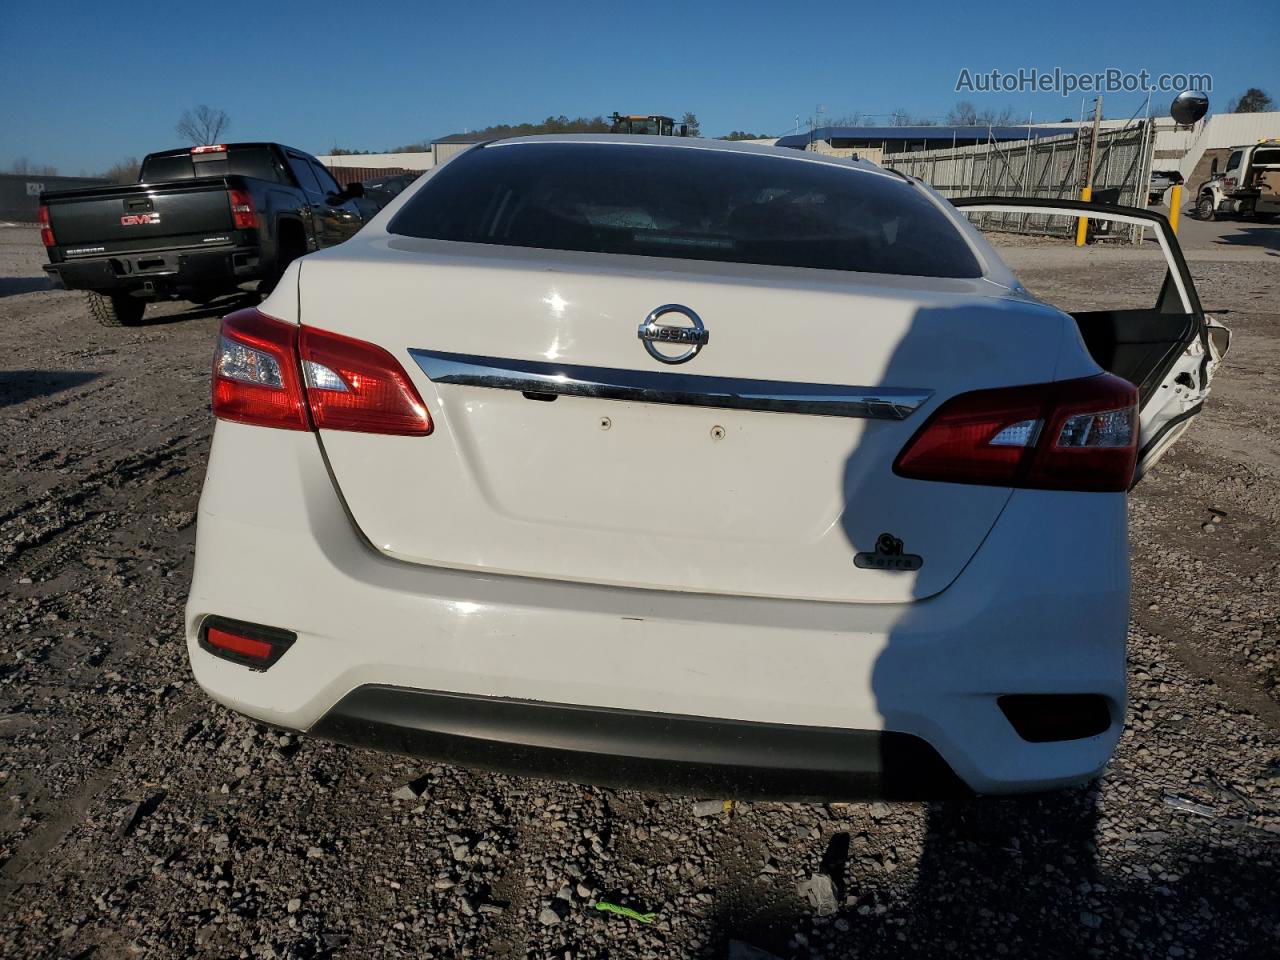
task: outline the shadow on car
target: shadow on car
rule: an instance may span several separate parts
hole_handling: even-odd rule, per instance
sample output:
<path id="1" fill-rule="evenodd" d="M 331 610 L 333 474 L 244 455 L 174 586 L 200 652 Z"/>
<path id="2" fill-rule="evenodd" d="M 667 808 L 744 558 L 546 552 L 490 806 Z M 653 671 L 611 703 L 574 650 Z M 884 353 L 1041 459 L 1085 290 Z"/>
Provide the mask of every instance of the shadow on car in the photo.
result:
<path id="1" fill-rule="evenodd" d="M 805 840 L 804 872 L 823 873 L 832 880 L 836 911 L 823 919 L 784 883 L 761 884 L 759 861 L 732 860 L 717 884 L 703 956 L 717 960 L 761 960 L 765 957 L 1037 957 L 1262 956 L 1272 952 L 1274 846 L 1250 852 L 1204 830 L 1185 840 L 1160 823 L 1166 816 L 1156 784 L 1118 795 L 1108 804 L 1150 803 L 1151 810 L 1125 813 L 1140 829 L 1121 831 L 1112 824 L 1117 812 L 1101 807 L 1102 780 L 1041 794 L 947 798 L 899 807 L 882 815 L 865 808 L 833 811 L 827 822 L 836 829 Z M 925 600 L 917 600 L 891 629 L 877 656 L 871 687 L 887 728 L 904 728 L 913 702 L 938 672 L 920 653 L 921 638 L 911 629 Z M 913 384 L 920 349 L 938 340 L 937 325 L 949 322 L 948 310 L 922 309 L 888 360 L 881 382 L 886 386 Z M 844 525 L 855 550 L 867 548 L 854 540 L 850 517 L 859 503 L 872 503 L 877 457 L 864 453 L 876 436 L 868 429 L 846 459 L 842 490 Z M 902 756 L 884 753 L 881 774 L 885 787 L 909 786 L 917 771 L 897 768 Z M 1107 857 L 1099 858 L 1099 829 L 1106 833 Z M 769 954 L 728 946 L 734 941 L 751 945 Z"/>

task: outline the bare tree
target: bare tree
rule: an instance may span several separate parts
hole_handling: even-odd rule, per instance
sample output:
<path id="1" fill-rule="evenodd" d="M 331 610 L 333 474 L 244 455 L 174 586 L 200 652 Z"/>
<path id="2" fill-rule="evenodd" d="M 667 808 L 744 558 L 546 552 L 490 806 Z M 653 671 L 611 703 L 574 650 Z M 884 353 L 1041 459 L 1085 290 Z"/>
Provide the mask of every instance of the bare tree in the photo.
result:
<path id="1" fill-rule="evenodd" d="M 1014 113 L 1012 107 L 1007 106 L 1002 110 L 998 112 L 989 109 L 979 112 L 976 117 L 976 122 L 981 125 L 1000 126 L 1004 126 L 1010 124 L 1014 119 Z"/>
<path id="2" fill-rule="evenodd" d="M 946 120 L 949 125 L 957 125 L 969 126 L 977 124 L 977 110 L 971 101 L 961 100 L 948 112 Z"/>
<path id="3" fill-rule="evenodd" d="M 128 157 L 118 162 L 98 175 L 113 182 L 124 184 L 136 182 L 139 171 L 139 163 L 137 157 Z"/>
<path id="4" fill-rule="evenodd" d="M 192 109 L 184 110 L 176 127 L 177 134 L 197 146 L 217 143 L 220 137 L 230 126 L 230 116 L 224 111 L 202 104 Z"/>
<path id="5" fill-rule="evenodd" d="M 11 166 L 10 172 L 19 175 L 48 176 L 58 176 L 58 169 L 51 165 L 40 165 L 32 164 L 28 158 L 24 156 L 14 160 Z"/>

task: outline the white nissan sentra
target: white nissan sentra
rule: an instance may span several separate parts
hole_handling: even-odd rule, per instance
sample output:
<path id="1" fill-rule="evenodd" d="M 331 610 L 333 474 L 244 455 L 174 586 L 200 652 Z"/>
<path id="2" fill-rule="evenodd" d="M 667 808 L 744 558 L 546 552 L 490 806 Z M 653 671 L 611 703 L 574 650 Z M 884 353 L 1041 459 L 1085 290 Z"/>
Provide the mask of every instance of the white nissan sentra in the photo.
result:
<path id="1" fill-rule="evenodd" d="M 1083 782 L 1103 769 L 1123 728 L 1128 600 L 1126 492 L 1199 412 L 1228 335 L 1205 314 L 1164 218 L 1137 209 L 997 198 L 950 203 L 920 182 L 866 163 L 780 149 L 676 138 L 563 136 L 481 143 L 419 180 L 349 242 L 295 261 L 268 300 L 224 318 L 213 367 L 214 438 L 199 511 L 196 565 L 185 621 L 194 676 L 214 699 L 266 723 L 324 738 L 484 768 L 693 794 L 826 798 L 1032 791 Z M 1151 306 L 1068 314 L 1029 295 L 967 216 L 1081 216 L 1153 235 L 1170 268 Z"/>

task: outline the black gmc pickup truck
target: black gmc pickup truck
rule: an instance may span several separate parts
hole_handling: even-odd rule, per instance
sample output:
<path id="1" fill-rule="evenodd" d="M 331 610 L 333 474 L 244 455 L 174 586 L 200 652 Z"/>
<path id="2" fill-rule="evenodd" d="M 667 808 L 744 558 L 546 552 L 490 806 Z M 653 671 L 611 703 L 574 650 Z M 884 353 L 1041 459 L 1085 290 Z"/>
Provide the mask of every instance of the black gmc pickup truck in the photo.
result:
<path id="1" fill-rule="evenodd" d="M 355 199 L 364 195 L 358 182 L 343 189 L 317 160 L 301 151 L 275 143 L 242 143 L 193 147 L 150 154 L 143 160 L 137 184 L 53 192 L 41 195 L 39 213 L 42 240 L 51 261 L 44 268 L 56 286 L 87 291 L 90 314 L 108 326 L 141 323 L 146 303 L 158 299 L 184 299 L 203 304 L 255 281 L 262 292 L 269 290 L 292 260 L 314 250 L 344 241 L 364 223 Z"/>

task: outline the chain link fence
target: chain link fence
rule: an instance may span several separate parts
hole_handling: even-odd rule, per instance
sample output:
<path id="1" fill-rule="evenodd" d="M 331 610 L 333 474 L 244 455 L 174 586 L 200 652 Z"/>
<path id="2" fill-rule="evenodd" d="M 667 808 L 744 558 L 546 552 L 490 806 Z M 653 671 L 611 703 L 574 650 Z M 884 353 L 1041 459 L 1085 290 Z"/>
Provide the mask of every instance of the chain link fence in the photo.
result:
<path id="1" fill-rule="evenodd" d="M 948 197 L 991 196 L 1049 199 L 1078 199 L 1086 178 L 1091 130 L 1086 124 L 1074 134 L 1021 141 L 993 142 L 971 146 L 884 155 L 880 165 L 923 180 Z M 1119 129 L 1099 131 L 1094 169 L 1092 199 L 1098 202 L 1143 208 L 1147 206 L 1154 138 L 1150 121 Z M 975 225 L 985 230 L 1062 237 L 1074 236 L 1077 219 L 1050 215 L 985 213 L 971 215 Z M 1111 226 L 1111 232 L 1094 234 L 1138 242 L 1143 228 L 1102 224 L 1098 227 Z"/>

